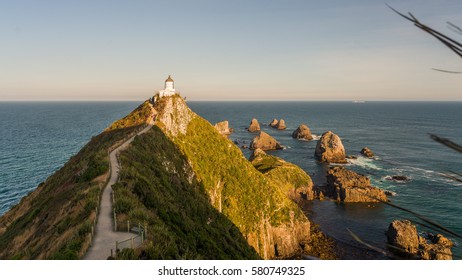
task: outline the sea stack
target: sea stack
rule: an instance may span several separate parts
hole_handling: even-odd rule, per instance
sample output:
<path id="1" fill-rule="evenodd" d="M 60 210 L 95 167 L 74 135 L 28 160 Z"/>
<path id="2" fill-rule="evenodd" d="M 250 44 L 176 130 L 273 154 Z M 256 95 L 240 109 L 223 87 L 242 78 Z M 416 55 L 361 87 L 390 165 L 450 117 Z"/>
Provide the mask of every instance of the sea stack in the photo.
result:
<path id="1" fill-rule="evenodd" d="M 284 120 L 282 118 L 278 123 L 276 127 L 278 130 L 284 130 L 286 129 L 286 125 Z"/>
<path id="2" fill-rule="evenodd" d="M 326 194 L 327 195 L 340 202 L 375 202 L 388 201 L 386 194 L 382 189 L 372 186 L 369 178 L 353 171 L 349 170 L 344 167 L 340 167 L 333 167 L 328 170 L 326 178 L 327 179 Z"/>
<path id="3" fill-rule="evenodd" d="M 344 147 L 339 136 L 338 136 L 331 131 L 326 131 L 322 136 L 320 140 L 318 141 L 315 152 L 315 156 L 320 162 L 335 163 L 346 163 L 347 161 Z"/>
<path id="4" fill-rule="evenodd" d="M 304 124 L 302 124 L 292 133 L 292 137 L 296 139 L 308 140 L 308 141 L 313 139 L 312 135 L 308 126 Z"/>
<path id="5" fill-rule="evenodd" d="M 364 156 L 370 158 L 374 157 L 374 153 L 367 147 L 365 147 L 359 152 Z"/>
<path id="6" fill-rule="evenodd" d="M 282 119 L 278 121 L 277 119 L 273 119 L 269 125 L 270 127 L 275 128 L 279 130 L 284 130 L 286 129 L 286 125 L 284 120 Z"/>
<path id="7" fill-rule="evenodd" d="M 226 136 L 231 134 L 232 132 L 232 128 L 229 128 L 229 124 L 227 120 L 221 122 L 219 122 L 214 125 L 214 128 L 221 134 Z"/>
<path id="8" fill-rule="evenodd" d="M 257 120 L 258 119 L 253 118 L 251 121 L 249 128 L 248 126 L 248 131 L 251 132 L 256 132 L 260 131 L 260 126 Z"/>
<path id="9" fill-rule="evenodd" d="M 275 128 L 277 126 L 278 122 L 278 120 L 277 119 L 273 119 L 269 125 L 271 127 Z"/>
<path id="10" fill-rule="evenodd" d="M 414 259 L 435 260 L 452 260 L 452 253 L 451 249 L 454 245 L 452 241 L 440 234 L 436 234 L 428 233 L 427 239 L 418 235 L 417 227 L 408 220 L 395 220 L 390 224 L 386 233 L 388 242 L 391 246 L 391 250 L 396 254 L 405 257 Z"/>
<path id="11" fill-rule="evenodd" d="M 271 150 L 276 150 L 281 149 L 283 148 L 281 144 L 274 139 L 273 137 L 266 133 L 262 131 L 261 131 L 259 135 L 255 137 L 254 138 L 251 144 L 250 148 L 253 149 Z"/>

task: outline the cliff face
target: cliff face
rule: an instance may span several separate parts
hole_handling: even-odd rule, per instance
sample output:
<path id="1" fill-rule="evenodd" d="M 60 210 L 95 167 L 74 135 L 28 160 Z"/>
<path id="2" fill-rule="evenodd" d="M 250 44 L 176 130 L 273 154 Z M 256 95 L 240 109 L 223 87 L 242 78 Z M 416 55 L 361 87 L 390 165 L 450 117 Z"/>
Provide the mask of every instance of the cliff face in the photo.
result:
<path id="1" fill-rule="evenodd" d="M 256 170 L 233 143 L 219 134 L 212 125 L 191 111 L 179 95 L 160 99 L 155 105 L 155 109 L 158 113 L 155 118 L 156 124 L 179 148 L 186 157 L 198 180 L 203 186 L 212 206 L 234 223 L 247 241 L 258 253 L 262 258 L 269 259 L 276 257 L 288 256 L 300 249 L 300 245 L 309 240 L 310 223 L 296 204 L 287 198 L 284 192 L 273 184 L 262 174 Z"/>

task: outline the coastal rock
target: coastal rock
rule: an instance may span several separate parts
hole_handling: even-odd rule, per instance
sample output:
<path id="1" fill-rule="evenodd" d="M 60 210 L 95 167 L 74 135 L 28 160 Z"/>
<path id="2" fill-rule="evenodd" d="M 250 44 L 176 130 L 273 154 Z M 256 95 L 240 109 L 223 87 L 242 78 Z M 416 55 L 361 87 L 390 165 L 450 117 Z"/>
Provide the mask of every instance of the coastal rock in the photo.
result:
<path id="1" fill-rule="evenodd" d="M 278 120 L 277 119 L 273 119 L 270 123 L 269 126 L 276 128 L 275 127 L 277 126 L 278 122 Z"/>
<path id="2" fill-rule="evenodd" d="M 452 260 L 452 253 L 451 249 L 454 245 L 452 241 L 440 234 L 435 235 L 430 233 L 428 234 L 427 238 L 419 236 L 415 225 L 414 225 L 408 220 L 394 220 L 389 226 L 387 233 L 386 232 L 388 243 L 392 246 L 391 250 L 397 255 L 409 258 L 415 258 L 429 260 Z"/>
<path id="3" fill-rule="evenodd" d="M 262 149 L 258 148 L 254 150 L 249 159 L 249 161 L 253 162 L 256 158 L 260 158 L 267 155 Z"/>
<path id="4" fill-rule="evenodd" d="M 406 176 L 402 175 L 394 175 L 392 176 L 386 176 L 385 179 L 386 180 L 398 182 L 402 182 L 401 183 L 410 181 L 410 178 Z"/>
<path id="5" fill-rule="evenodd" d="M 369 158 L 371 158 L 375 155 L 374 154 L 368 147 L 364 147 L 360 152 L 363 156 L 365 156 Z"/>
<path id="6" fill-rule="evenodd" d="M 221 122 L 219 122 L 214 125 L 215 129 L 221 134 L 226 136 L 231 134 L 232 133 L 232 129 L 229 128 L 229 124 L 227 120 Z"/>
<path id="7" fill-rule="evenodd" d="M 292 137 L 296 139 L 311 140 L 313 139 L 313 136 L 311 134 L 311 132 L 308 126 L 304 124 L 302 124 L 292 133 Z"/>
<path id="8" fill-rule="evenodd" d="M 452 260 L 452 253 L 451 249 L 454 245 L 452 241 L 440 234 L 434 235 L 430 233 L 428 235 L 428 239 L 422 238 L 424 237 L 419 236 L 419 255 L 422 259 L 427 260 Z"/>
<path id="9" fill-rule="evenodd" d="M 278 123 L 276 127 L 278 130 L 284 130 L 286 129 L 286 125 L 284 120 L 282 118 Z"/>
<path id="10" fill-rule="evenodd" d="M 321 137 L 317 144 L 315 152 L 315 156 L 318 160 L 322 162 L 333 163 L 346 163 L 346 156 L 344 147 L 339 136 L 338 136 L 331 131 L 326 131 Z"/>
<path id="11" fill-rule="evenodd" d="M 419 239 L 416 227 L 408 220 L 394 220 L 389 226 L 388 230 L 386 234 L 387 238 L 389 244 L 397 248 L 393 250 L 396 254 L 404 256 L 413 256 L 418 253 L 419 245 Z"/>
<path id="12" fill-rule="evenodd" d="M 365 176 L 342 167 L 333 167 L 328 170 L 326 178 L 327 177 L 326 194 L 338 201 L 349 202 L 371 202 L 388 201 L 387 197 L 384 191 L 376 187 L 371 186 L 370 179 Z"/>
<path id="13" fill-rule="evenodd" d="M 273 119 L 269 125 L 271 127 L 275 128 L 279 130 L 283 130 L 286 129 L 286 125 L 284 120 L 282 119 L 278 121 L 277 119 Z"/>
<path id="14" fill-rule="evenodd" d="M 281 144 L 268 134 L 262 131 L 261 131 L 259 135 L 255 137 L 254 138 L 251 144 L 250 148 L 253 149 L 257 149 L 259 148 L 263 150 L 276 150 L 281 149 L 283 148 Z"/>
<path id="15" fill-rule="evenodd" d="M 250 132 L 255 132 L 260 131 L 260 126 L 257 120 L 257 119 L 253 118 L 255 119 L 252 119 L 250 125 L 247 130 Z"/>

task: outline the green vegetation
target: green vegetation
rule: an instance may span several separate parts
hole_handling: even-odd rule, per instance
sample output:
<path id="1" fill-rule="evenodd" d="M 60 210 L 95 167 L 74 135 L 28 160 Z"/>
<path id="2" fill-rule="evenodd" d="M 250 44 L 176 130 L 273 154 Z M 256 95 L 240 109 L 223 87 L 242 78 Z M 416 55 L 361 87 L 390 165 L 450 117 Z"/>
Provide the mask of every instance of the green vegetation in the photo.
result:
<path id="1" fill-rule="evenodd" d="M 301 191 L 306 193 L 309 199 L 312 195 L 311 195 L 313 183 L 309 175 L 299 167 L 296 165 L 285 161 L 277 157 L 266 154 L 260 154 L 251 161 L 251 162 L 256 169 L 262 173 L 285 193 L 288 194 L 296 193 Z"/>
<path id="2" fill-rule="evenodd" d="M 110 131 L 112 130 L 124 128 L 138 126 L 145 124 L 152 113 L 151 111 L 151 107 L 149 101 L 145 101 L 145 102 L 138 106 L 135 110 L 125 117 L 115 122 L 104 131 Z"/>
<path id="3" fill-rule="evenodd" d="M 113 186 L 115 192 L 116 202 L 115 207 L 119 218 L 118 223 L 123 226 L 128 219 L 132 223 L 147 224 L 148 228 L 147 240 L 137 254 L 139 258 L 158 259 L 254 259 L 258 258 L 256 252 L 251 248 L 233 223 L 211 206 L 202 184 L 197 181 L 187 160 L 178 149 L 163 133 L 159 128 L 154 126 L 151 130 L 142 135 L 136 137 L 131 146 L 120 155 L 121 164 L 120 179 L 119 183 Z M 126 250 L 119 258 L 133 259 L 135 254 L 133 250 Z"/>
<path id="4" fill-rule="evenodd" d="M 219 209 L 237 225 L 241 230 L 245 234 L 257 231 L 262 219 L 269 217 L 271 225 L 276 226 L 289 222 L 289 212 L 294 211 L 298 216 L 303 215 L 298 207 L 291 203 L 279 189 L 275 187 L 250 164 L 239 149 L 230 141 L 217 133 L 211 125 L 202 118 L 196 117 L 190 123 L 186 135 L 181 135 L 174 140 L 191 162 L 200 182 L 204 185 L 206 191 L 212 196 L 217 192 L 217 198 L 212 198 L 215 208 Z"/>
<path id="5" fill-rule="evenodd" d="M 300 244 L 309 237 L 309 222 L 299 207 L 287 198 L 285 194 L 262 174 L 256 170 L 244 156 L 238 147 L 217 132 L 212 125 L 192 112 L 180 97 L 174 96 L 156 103 L 155 109 L 159 112 L 156 123 L 162 130 L 177 146 L 190 162 L 198 181 L 202 184 L 211 204 L 216 209 L 234 223 L 251 246 L 255 248 L 262 258 L 273 258 L 280 252 L 275 250 L 275 245 L 281 244 L 295 235 L 298 242 L 286 241 L 291 242 L 283 254 L 287 255 L 298 249 Z M 300 230 L 294 233 L 294 227 L 300 227 Z"/>
<path id="6" fill-rule="evenodd" d="M 21 202 L 0 218 L 0 259 L 76 259 L 81 258 L 88 248 L 90 241 L 90 232 L 96 217 L 96 208 L 99 204 L 101 190 L 106 183 L 109 163 L 108 152 L 118 144 L 132 135 L 141 128 L 142 119 L 149 104 L 144 103 L 130 115 L 123 119 L 128 121 L 114 123 L 110 129 L 93 138 L 78 154 L 74 156 L 58 171 L 37 187 L 37 189 L 21 200 Z"/>

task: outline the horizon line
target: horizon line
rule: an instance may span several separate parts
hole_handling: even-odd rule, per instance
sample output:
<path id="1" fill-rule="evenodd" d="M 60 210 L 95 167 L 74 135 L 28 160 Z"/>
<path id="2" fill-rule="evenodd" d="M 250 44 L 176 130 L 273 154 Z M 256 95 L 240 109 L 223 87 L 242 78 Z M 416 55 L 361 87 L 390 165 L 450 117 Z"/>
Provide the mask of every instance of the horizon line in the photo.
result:
<path id="1" fill-rule="evenodd" d="M 375 102 L 462 102 L 462 100 L 430 99 L 380 99 L 374 100 L 340 99 L 336 100 L 326 99 L 311 99 L 313 100 L 305 99 L 268 99 L 264 100 L 260 99 L 190 99 L 189 102 L 356 102 L 360 103 Z M 24 103 L 28 102 L 32 103 L 51 102 L 70 102 L 68 103 L 77 102 L 143 102 L 147 100 L 137 99 L 118 99 L 114 100 L 104 99 L 71 99 L 73 100 L 65 99 L 41 99 L 25 100 L 21 99 L 1 100 L 0 98 L 0 103 L 6 103 L 11 102 Z"/>

